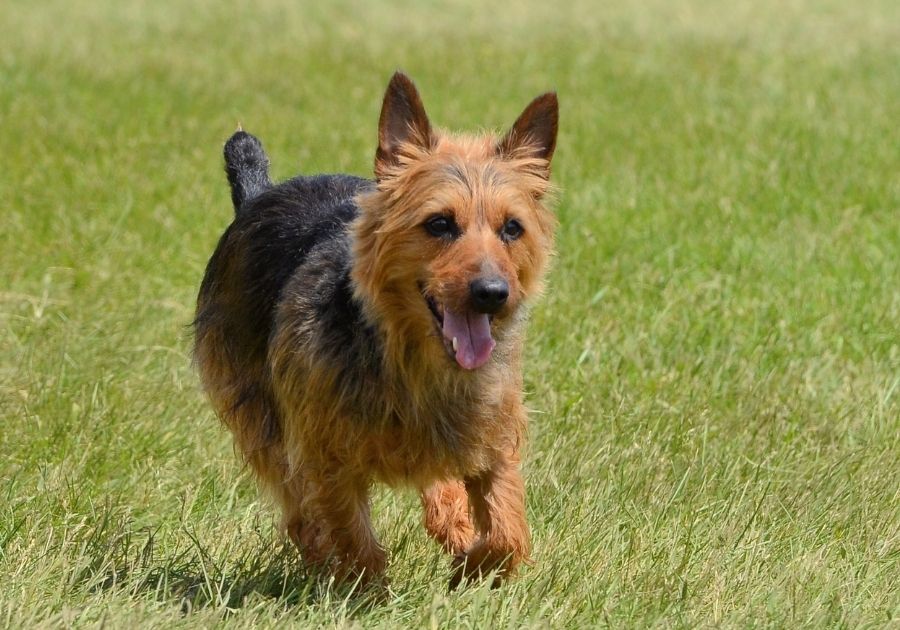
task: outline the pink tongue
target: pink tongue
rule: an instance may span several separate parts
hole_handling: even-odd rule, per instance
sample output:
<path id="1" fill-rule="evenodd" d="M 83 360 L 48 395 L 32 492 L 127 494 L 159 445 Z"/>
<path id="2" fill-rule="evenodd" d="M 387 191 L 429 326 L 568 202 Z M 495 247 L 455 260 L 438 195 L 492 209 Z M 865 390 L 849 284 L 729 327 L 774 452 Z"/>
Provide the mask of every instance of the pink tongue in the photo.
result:
<path id="1" fill-rule="evenodd" d="M 453 338 L 457 339 L 457 347 L 455 357 L 459 365 L 465 369 L 472 370 L 482 366 L 488 361 L 495 344 L 491 336 L 489 318 L 487 314 L 475 313 L 457 313 L 445 308 L 443 319 L 443 334 L 446 339 L 452 342 Z"/>

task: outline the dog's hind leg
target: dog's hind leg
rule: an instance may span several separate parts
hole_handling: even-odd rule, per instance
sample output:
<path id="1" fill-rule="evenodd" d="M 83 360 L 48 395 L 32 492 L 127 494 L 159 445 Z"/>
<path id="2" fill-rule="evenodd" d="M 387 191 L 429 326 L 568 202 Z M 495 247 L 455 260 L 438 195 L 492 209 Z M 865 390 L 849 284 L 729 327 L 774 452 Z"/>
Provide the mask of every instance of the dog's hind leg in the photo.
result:
<path id="1" fill-rule="evenodd" d="M 440 544 L 448 553 L 459 554 L 467 550 L 474 540 L 474 532 L 469 515 L 468 498 L 464 485 L 459 481 L 439 481 L 420 491 L 424 514 L 424 523 L 427 533 Z"/>

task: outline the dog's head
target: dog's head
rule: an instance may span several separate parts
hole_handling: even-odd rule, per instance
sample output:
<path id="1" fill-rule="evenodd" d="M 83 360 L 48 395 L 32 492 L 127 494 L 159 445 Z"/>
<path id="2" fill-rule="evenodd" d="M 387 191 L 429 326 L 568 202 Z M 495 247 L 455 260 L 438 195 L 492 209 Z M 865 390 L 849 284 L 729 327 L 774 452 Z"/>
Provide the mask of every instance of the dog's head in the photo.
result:
<path id="1" fill-rule="evenodd" d="M 547 93 L 532 101 L 505 135 L 461 136 L 433 130 L 414 84 L 404 75 L 396 72 L 387 88 L 380 117 L 375 167 L 377 186 L 358 200 L 362 212 L 354 225 L 355 249 L 354 276 L 357 294 L 407 350 L 447 356 L 461 368 L 474 371 L 490 361 L 495 347 L 527 299 L 539 292 L 548 257 L 552 249 L 555 218 L 542 204 L 549 190 L 550 160 L 555 149 L 559 107 L 555 93 Z"/>

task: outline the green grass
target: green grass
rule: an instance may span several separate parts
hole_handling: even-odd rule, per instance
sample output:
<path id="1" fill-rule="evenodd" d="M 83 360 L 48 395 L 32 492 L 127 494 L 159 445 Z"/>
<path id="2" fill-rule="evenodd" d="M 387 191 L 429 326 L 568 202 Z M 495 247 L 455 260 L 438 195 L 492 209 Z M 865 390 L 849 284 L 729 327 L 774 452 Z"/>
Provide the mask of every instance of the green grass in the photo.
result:
<path id="1" fill-rule="evenodd" d="M 698 0 L 557 4 L 548 2 L 362 4 L 259 1 L 253 9 L 221 2 L 13 1 L 6 6 L 0 56 L 0 557 L 0 626 L 355 625 L 369 627 L 665 626 L 897 627 L 900 611 L 900 7 L 894 0 L 711 3 Z M 376 496 L 376 525 L 391 554 L 392 593 L 383 602 L 304 578 L 206 403 L 189 362 L 189 324 L 202 269 L 231 212 L 219 149 L 238 121 L 265 141 L 278 178 L 319 170 L 370 174 L 381 91 L 397 66 L 416 78 L 433 121 L 452 128 L 504 127 L 538 91 L 559 90 L 563 122 L 553 176 L 560 187 L 558 252 L 547 295 L 534 314 L 528 345 L 527 386 L 533 415 L 525 467 L 536 562 L 507 587 L 446 593 L 447 561 L 422 533 L 415 497 L 381 490 Z"/>

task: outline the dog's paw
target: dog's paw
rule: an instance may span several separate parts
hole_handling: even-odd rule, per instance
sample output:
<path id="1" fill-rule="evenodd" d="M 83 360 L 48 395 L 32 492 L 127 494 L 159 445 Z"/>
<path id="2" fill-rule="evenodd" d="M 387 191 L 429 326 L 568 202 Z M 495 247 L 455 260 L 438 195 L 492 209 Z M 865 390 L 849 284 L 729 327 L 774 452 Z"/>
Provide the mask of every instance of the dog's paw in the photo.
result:
<path id="1" fill-rule="evenodd" d="M 469 583 L 482 579 L 495 571 L 491 584 L 492 589 L 499 587 L 510 573 L 512 568 L 507 561 L 508 554 L 496 555 L 482 541 L 478 541 L 465 552 L 456 554 L 453 559 L 451 566 L 451 576 L 449 584 L 449 590 L 455 590 L 464 580 Z"/>

